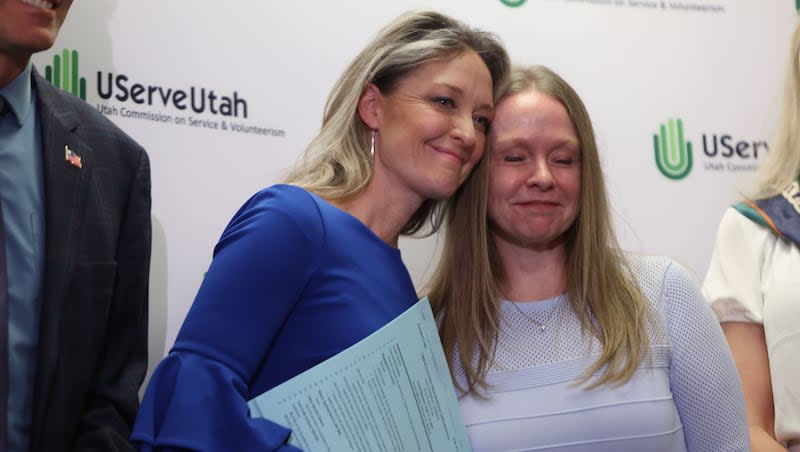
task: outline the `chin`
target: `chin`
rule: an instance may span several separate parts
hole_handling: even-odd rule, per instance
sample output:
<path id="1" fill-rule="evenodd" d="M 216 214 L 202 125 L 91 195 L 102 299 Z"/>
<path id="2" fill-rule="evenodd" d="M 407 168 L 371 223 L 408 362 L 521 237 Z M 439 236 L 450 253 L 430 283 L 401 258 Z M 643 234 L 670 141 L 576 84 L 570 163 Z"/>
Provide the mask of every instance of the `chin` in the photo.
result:
<path id="1" fill-rule="evenodd" d="M 450 184 L 450 185 L 438 187 L 430 191 L 427 197 L 429 199 L 433 199 L 438 201 L 445 200 L 449 198 L 454 195 L 460 185 L 461 184 Z"/>
<path id="2" fill-rule="evenodd" d="M 33 29 L 28 31 L 24 37 L 18 44 L 18 47 L 24 49 L 25 53 L 32 54 L 50 49 L 54 45 L 56 37 L 55 31 L 45 30 L 39 30 Z"/>
<path id="3" fill-rule="evenodd" d="M 38 41 L 31 46 L 31 54 L 40 52 L 45 51 L 53 47 L 54 43 L 53 39 L 42 40 Z"/>

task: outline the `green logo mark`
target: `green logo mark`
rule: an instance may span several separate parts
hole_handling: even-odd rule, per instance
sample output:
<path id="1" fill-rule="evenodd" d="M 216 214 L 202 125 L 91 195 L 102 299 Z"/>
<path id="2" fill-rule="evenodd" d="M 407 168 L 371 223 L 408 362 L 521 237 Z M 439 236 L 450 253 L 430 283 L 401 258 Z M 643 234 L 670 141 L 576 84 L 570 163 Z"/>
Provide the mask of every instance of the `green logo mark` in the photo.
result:
<path id="1" fill-rule="evenodd" d="M 53 64 L 45 67 L 45 76 L 47 80 L 57 87 L 74 95 L 86 101 L 86 79 L 83 77 L 79 77 L 79 58 L 77 50 L 69 51 L 65 48 L 61 56 L 56 54 L 53 59 Z"/>
<path id="2" fill-rule="evenodd" d="M 500 0 L 501 2 L 507 6 L 512 7 L 518 7 L 522 5 L 527 1 L 525 0 Z M 800 2 L 800 0 L 796 1 Z"/>
<path id="3" fill-rule="evenodd" d="M 666 124 L 660 124 L 660 133 L 653 136 L 655 160 L 658 168 L 663 175 L 671 179 L 676 180 L 682 179 L 688 175 L 692 168 L 692 144 L 688 141 L 684 141 L 683 127 L 683 123 L 681 119 L 669 119 Z"/>

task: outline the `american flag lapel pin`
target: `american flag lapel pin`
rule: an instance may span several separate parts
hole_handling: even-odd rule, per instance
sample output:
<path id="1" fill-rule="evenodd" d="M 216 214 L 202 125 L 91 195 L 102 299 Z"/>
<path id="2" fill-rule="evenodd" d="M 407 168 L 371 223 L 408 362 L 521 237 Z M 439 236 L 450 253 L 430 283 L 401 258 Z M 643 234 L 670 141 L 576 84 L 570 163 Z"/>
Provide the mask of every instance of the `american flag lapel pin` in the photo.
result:
<path id="1" fill-rule="evenodd" d="M 70 149 L 68 145 L 65 145 L 65 160 L 69 162 L 72 165 L 78 168 L 82 168 L 81 157 L 76 154 Z"/>

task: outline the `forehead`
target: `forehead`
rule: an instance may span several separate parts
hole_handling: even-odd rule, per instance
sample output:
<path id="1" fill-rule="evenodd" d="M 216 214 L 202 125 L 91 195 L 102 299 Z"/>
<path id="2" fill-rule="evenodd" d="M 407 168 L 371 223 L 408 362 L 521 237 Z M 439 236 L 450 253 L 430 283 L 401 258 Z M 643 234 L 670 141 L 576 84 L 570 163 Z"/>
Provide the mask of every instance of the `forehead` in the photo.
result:
<path id="1" fill-rule="evenodd" d="M 421 84 L 432 84 L 447 85 L 462 91 L 471 93 L 482 98 L 487 102 L 492 102 L 492 78 L 488 68 L 484 62 L 476 52 L 470 49 L 461 52 L 449 54 L 424 62 L 400 78 L 399 85 L 414 86 Z"/>
<path id="2" fill-rule="evenodd" d="M 523 138 L 529 139 L 544 138 L 577 140 L 577 133 L 565 107 L 558 99 L 551 95 L 532 90 L 528 90 L 507 96 L 500 101 L 496 108 L 495 118 L 492 124 L 491 133 L 493 141 L 500 141 Z"/>

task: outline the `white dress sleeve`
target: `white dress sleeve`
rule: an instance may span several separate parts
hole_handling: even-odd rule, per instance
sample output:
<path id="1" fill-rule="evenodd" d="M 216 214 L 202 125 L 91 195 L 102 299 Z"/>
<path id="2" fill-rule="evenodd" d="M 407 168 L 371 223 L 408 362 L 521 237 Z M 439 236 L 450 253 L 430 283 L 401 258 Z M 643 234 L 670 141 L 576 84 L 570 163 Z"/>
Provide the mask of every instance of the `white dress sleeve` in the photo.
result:
<path id="1" fill-rule="evenodd" d="M 759 225 L 741 214 L 733 208 L 729 208 L 722 217 L 708 271 L 703 284 L 702 291 L 720 322 L 746 322 L 763 323 L 763 293 L 762 286 L 765 260 L 769 251 L 774 248 L 775 237 L 769 229 Z"/>

